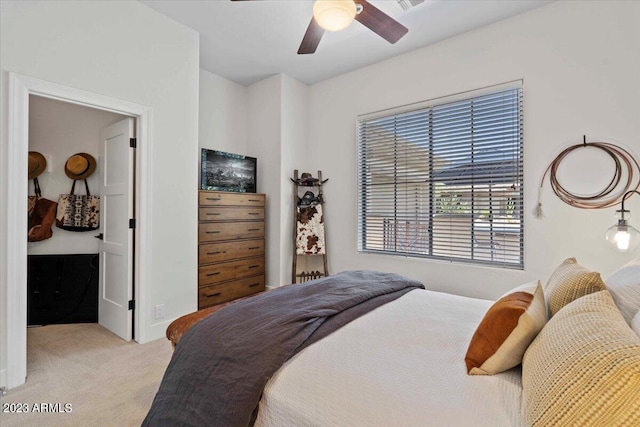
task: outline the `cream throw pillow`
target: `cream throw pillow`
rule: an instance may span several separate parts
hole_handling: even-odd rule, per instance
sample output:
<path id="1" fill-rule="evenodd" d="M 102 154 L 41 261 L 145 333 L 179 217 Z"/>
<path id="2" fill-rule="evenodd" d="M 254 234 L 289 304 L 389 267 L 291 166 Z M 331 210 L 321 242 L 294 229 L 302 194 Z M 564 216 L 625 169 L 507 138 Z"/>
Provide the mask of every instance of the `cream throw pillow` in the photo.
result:
<path id="1" fill-rule="evenodd" d="M 526 351 L 523 361 L 522 383 L 527 424 L 531 426 L 640 426 L 640 339 L 624 320 L 609 293 L 605 290 L 582 297 L 567 305 L 551 319 Z"/>
<path id="2" fill-rule="evenodd" d="M 576 299 L 588 294 L 606 289 L 599 273 L 593 272 L 578 264 L 575 258 L 568 258 L 551 274 L 544 288 L 544 292 L 547 303 L 548 315 L 550 317 L 554 315 L 563 307 Z"/>
<path id="3" fill-rule="evenodd" d="M 640 309 L 640 258 L 630 262 L 617 270 L 605 282 L 607 288 L 610 292 L 616 304 L 620 310 L 627 323 L 631 323 L 631 319 Z"/>
<path id="4" fill-rule="evenodd" d="M 502 372 L 519 365 L 528 346 L 543 327 L 546 322 L 546 310 L 543 292 L 540 282 L 536 281 L 514 289 L 498 300 L 487 312 L 472 337 L 465 359 L 469 375 L 491 375 Z"/>
<path id="5" fill-rule="evenodd" d="M 640 337 L 640 311 L 638 311 L 638 312 L 632 320 L 631 325 L 632 328 L 636 334 Z"/>

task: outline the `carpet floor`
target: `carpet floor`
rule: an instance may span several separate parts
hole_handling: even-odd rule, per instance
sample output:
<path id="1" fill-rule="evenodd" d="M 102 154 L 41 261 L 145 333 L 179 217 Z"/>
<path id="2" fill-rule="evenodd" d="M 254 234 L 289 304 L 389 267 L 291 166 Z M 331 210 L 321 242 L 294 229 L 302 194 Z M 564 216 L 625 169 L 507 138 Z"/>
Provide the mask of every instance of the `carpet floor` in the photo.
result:
<path id="1" fill-rule="evenodd" d="M 147 413 L 172 354 L 170 342 L 164 338 L 144 344 L 124 341 L 97 324 L 71 324 L 67 325 L 53 325 L 28 329 L 27 374 L 26 384 L 8 391 L 6 396 L 1 397 L 0 425 L 4 427 L 15 426 L 139 426 Z"/>

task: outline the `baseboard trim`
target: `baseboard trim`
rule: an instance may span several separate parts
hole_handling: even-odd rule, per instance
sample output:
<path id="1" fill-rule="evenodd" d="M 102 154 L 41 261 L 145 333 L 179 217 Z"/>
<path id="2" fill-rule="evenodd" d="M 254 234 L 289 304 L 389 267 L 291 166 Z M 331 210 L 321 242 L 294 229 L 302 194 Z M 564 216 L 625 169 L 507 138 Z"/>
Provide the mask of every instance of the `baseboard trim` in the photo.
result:
<path id="1" fill-rule="evenodd" d="M 160 322 L 150 324 L 146 329 L 146 335 L 140 339 L 135 339 L 138 343 L 142 344 L 162 338 L 166 338 L 166 328 L 176 319 L 171 319 L 167 320 L 164 320 Z"/>
<path id="2" fill-rule="evenodd" d="M 5 369 L 1 370 L 0 371 L 0 387 L 7 387 L 7 370 Z"/>

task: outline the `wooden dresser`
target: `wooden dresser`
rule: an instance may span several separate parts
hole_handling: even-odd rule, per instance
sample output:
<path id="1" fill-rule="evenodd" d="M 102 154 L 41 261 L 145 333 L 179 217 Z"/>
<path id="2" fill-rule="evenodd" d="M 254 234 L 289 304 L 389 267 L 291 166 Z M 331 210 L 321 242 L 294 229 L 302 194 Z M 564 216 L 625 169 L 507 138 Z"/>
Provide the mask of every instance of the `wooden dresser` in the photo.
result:
<path id="1" fill-rule="evenodd" d="M 212 191 L 199 191 L 199 278 L 198 283 L 199 289 L 198 310 L 265 290 L 265 194 L 220 192 Z"/>

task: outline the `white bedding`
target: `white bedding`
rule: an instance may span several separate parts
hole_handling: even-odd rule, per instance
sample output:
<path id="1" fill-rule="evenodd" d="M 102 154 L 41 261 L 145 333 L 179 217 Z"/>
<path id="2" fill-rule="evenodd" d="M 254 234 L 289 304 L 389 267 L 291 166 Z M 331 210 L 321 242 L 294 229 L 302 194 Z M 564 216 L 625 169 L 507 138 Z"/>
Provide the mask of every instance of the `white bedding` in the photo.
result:
<path id="1" fill-rule="evenodd" d="M 289 361 L 274 375 L 265 388 L 256 423 L 256 427 L 315 426 L 517 426 L 524 425 L 521 402 L 521 378 L 519 368 L 493 376 L 467 376 L 464 360 L 468 344 L 477 326 L 492 302 L 423 290 L 416 290 L 365 315 L 301 352 Z"/>

